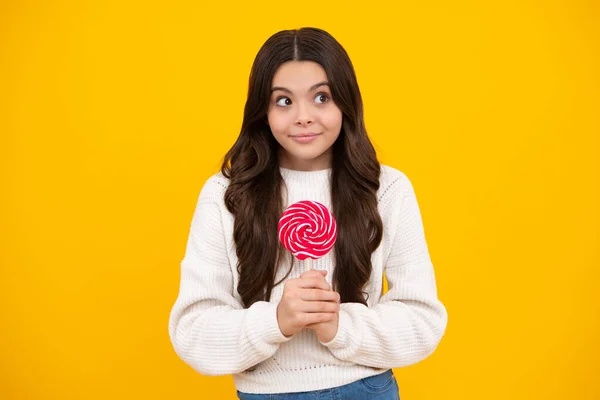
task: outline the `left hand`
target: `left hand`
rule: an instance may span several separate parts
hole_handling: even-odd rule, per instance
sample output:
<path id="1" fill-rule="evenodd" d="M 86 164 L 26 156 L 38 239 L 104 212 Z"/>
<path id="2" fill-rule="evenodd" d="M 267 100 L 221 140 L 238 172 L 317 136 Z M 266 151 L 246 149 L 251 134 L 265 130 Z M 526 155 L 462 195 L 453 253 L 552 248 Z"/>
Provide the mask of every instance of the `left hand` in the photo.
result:
<path id="1" fill-rule="evenodd" d="M 339 322 L 339 311 L 334 313 L 334 318 L 330 321 L 312 324 L 306 326 L 306 328 L 313 330 L 317 336 L 320 341 L 324 343 L 331 341 L 335 336 L 337 334 Z M 312 276 L 315 272 L 307 271 L 300 276 L 302 278 L 307 274 Z M 339 294 L 337 297 L 337 301 L 339 304 Z M 319 274 L 324 281 L 325 277 Z"/>

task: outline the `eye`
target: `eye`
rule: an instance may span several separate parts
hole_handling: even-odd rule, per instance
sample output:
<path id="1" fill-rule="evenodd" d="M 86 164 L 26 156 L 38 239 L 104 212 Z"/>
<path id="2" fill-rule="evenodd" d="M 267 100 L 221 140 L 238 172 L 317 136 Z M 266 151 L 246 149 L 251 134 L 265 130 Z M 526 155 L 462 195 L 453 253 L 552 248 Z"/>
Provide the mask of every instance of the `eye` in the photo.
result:
<path id="1" fill-rule="evenodd" d="M 321 101 L 322 102 L 316 101 L 320 104 L 327 103 L 325 102 L 329 101 L 329 96 L 325 93 L 318 93 L 315 98 L 316 99 Z"/>
<path id="2" fill-rule="evenodd" d="M 281 107 L 286 107 L 290 105 L 291 105 L 291 99 L 290 99 L 287 97 L 280 97 L 276 99 L 276 104 Z M 284 100 L 283 102 L 281 101 Z"/>

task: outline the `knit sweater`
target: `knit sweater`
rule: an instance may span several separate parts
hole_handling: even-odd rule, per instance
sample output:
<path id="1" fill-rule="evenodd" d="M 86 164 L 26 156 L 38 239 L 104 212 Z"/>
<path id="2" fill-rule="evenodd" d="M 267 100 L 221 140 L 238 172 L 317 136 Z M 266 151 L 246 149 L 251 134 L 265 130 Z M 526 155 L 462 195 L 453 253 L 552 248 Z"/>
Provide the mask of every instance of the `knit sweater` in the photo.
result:
<path id="1" fill-rule="evenodd" d="M 237 259 L 233 234 L 234 218 L 224 205 L 224 194 L 229 181 L 219 172 L 208 179 L 201 190 L 192 220 L 185 255 L 182 261 L 179 293 L 170 315 L 169 334 L 175 353 L 197 372 L 206 375 L 221 375 L 232 374 L 237 390 L 248 393 L 281 393 L 317 390 L 344 385 L 389 369 L 411 365 L 428 357 L 437 347 L 446 330 L 447 312 L 437 295 L 436 280 L 425 237 L 420 211 L 412 184 L 404 172 L 382 164 L 378 194 L 378 207 L 383 223 L 383 236 L 380 245 L 372 254 L 372 275 L 363 290 L 368 293 L 367 306 L 359 303 L 341 303 L 337 335 L 327 343 L 320 342 L 313 331 L 306 328 L 291 337 L 284 336 L 279 329 L 276 310 L 283 293 L 283 282 L 274 288 L 269 302 L 259 301 L 245 309 L 236 288 L 238 284 Z M 280 167 L 287 191 L 287 206 L 301 200 L 318 201 L 331 209 L 330 184 L 331 169 L 315 171 L 297 171 Z M 313 262 L 313 268 L 328 270 L 326 278 L 330 285 L 333 273 L 334 250 Z M 282 257 L 275 282 L 281 280 L 289 270 L 291 257 Z M 297 278 L 306 270 L 305 261 L 296 260 L 288 279 Z M 383 295 L 383 273 L 387 278 L 389 290 Z"/>

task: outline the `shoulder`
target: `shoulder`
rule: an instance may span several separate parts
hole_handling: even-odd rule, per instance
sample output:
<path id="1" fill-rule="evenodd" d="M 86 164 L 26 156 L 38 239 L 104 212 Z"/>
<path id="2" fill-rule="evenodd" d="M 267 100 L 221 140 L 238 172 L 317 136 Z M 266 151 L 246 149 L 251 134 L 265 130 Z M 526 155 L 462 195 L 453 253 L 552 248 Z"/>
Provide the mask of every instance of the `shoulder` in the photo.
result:
<path id="1" fill-rule="evenodd" d="M 380 203 L 394 201 L 403 198 L 408 195 L 414 195 L 414 190 L 413 185 L 410 179 L 403 171 L 387 165 L 381 164 L 380 185 L 378 192 L 378 200 Z"/>
<path id="2" fill-rule="evenodd" d="M 199 201 L 208 202 L 223 203 L 224 197 L 225 192 L 229 185 L 229 179 L 224 176 L 221 171 L 219 171 L 208 178 L 204 183 L 201 189 L 199 197 Z"/>

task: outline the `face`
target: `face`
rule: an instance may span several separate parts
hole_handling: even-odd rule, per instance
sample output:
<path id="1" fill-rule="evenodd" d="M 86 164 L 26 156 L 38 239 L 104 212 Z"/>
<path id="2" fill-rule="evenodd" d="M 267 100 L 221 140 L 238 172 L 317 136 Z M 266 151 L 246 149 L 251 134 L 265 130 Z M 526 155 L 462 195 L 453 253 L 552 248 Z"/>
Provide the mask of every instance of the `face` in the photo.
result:
<path id="1" fill-rule="evenodd" d="M 298 170 L 319 170 L 331 167 L 332 151 L 332 145 L 338 137 L 341 129 L 342 121 L 342 112 L 332 100 L 331 92 L 327 82 L 326 72 L 320 64 L 310 61 L 290 61 L 280 65 L 273 78 L 271 92 L 267 114 L 269 126 L 275 138 L 280 145 L 279 162 L 281 167 Z"/>

